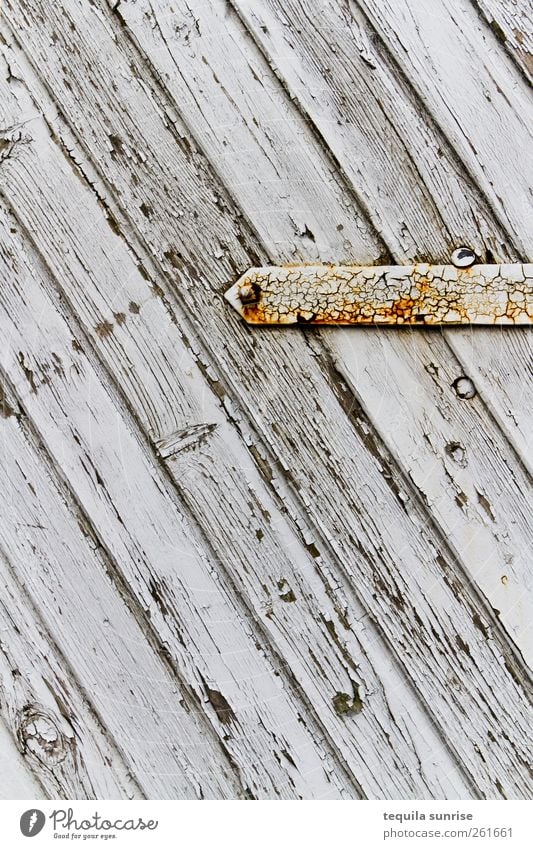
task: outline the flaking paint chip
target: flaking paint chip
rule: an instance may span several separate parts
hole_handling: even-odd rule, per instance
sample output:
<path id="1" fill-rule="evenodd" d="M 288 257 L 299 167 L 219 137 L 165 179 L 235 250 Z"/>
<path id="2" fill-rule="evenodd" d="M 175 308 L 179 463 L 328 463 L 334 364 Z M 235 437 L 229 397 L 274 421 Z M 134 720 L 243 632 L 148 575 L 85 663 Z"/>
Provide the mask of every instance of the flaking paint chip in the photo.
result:
<path id="1" fill-rule="evenodd" d="M 421 264 L 398 266 L 311 265 L 277 266 L 250 268 L 225 294 L 226 299 L 248 323 L 262 325 L 350 325 L 354 324 L 425 325 L 528 325 L 533 323 L 533 264 L 473 265 L 464 269 L 451 265 Z"/>

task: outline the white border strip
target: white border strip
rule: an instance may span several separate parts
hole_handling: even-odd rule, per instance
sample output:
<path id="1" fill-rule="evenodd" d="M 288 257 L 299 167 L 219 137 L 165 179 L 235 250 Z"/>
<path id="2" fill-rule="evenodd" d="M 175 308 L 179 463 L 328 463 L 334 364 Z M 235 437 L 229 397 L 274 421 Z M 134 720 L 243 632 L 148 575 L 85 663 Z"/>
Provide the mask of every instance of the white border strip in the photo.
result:
<path id="1" fill-rule="evenodd" d="M 40 848 L 65 845 L 129 847 L 192 847 L 224 849 L 285 849 L 291 847 L 318 849 L 390 846 L 403 847 L 485 847 L 524 847 L 530 844 L 528 836 L 531 831 L 532 803 L 525 801 L 410 801 L 283 802 L 263 801 L 254 804 L 244 804 L 233 801 L 35 801 L 0 801 L 3 846 Z M 20 825 L 22 815 L 26 830 L 29 820 L 42 829 L 33 836 L 23 836 Z"/>

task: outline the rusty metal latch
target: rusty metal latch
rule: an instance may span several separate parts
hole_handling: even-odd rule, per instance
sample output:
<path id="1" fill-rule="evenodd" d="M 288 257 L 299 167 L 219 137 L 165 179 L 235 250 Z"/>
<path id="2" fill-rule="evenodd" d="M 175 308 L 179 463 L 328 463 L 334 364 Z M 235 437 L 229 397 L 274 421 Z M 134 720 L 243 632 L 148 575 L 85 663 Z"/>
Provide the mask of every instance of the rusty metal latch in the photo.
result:
<path id="1" fill-rule="evenodd" d="M 533 323 L 533 264 L 500 264 L 459 267 L 460 260 L 454 265 L 431 265 L 423 263 L 405 266 L 301 265 L 251 268 L 225 293 L 226 299 L 248 323 L 266 325 L 305 324 L 349 325 L 353 324 L 438 325 L 476 324 L 483 325 L 524 325 Z"/>

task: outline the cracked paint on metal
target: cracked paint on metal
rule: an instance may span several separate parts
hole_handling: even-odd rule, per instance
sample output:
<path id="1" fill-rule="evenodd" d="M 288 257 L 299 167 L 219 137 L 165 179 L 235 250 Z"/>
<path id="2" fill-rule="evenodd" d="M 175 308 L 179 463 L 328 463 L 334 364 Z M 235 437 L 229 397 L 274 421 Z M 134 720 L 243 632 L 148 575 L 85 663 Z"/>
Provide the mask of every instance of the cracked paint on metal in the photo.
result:
<path id="1" fill-rule="evenodd" d="M 273 325 L 296 324 L 338 324 L 451 325 L 455 324 L 508 325 L 529 324 L 533 322 L 533 264 L 508 264 L 476 265 L 466 268 L 457 268 L 452 265 L 431 265 L 422 263 L 408 266 L 363 267 L 340 265 L 304 265 L 251 268 L 226 292 L 226 298 L 248 323 Z"/>

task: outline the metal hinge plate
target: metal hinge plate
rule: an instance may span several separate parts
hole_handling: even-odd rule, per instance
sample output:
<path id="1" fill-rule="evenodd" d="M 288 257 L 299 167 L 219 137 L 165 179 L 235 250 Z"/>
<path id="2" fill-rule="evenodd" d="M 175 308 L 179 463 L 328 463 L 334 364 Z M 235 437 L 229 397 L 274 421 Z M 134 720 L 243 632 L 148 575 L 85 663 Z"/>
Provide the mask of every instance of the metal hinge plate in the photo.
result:
<path id="1" fill-rule="evenodd" d="M 310 324 L 345 325 L 358 324 L 427 325 L 453 325 L 468 324 L 491 325 L 525 325 L 533 323 L 533 264 L 511 264 L 473 265 L 467 268 L 459 268 L 454 265 L 432 265 L 421 263 L 407 266 L 300 265 L 251 268 L 225 294 L 226 299 L 248 323 L 266 325 Z"/>

